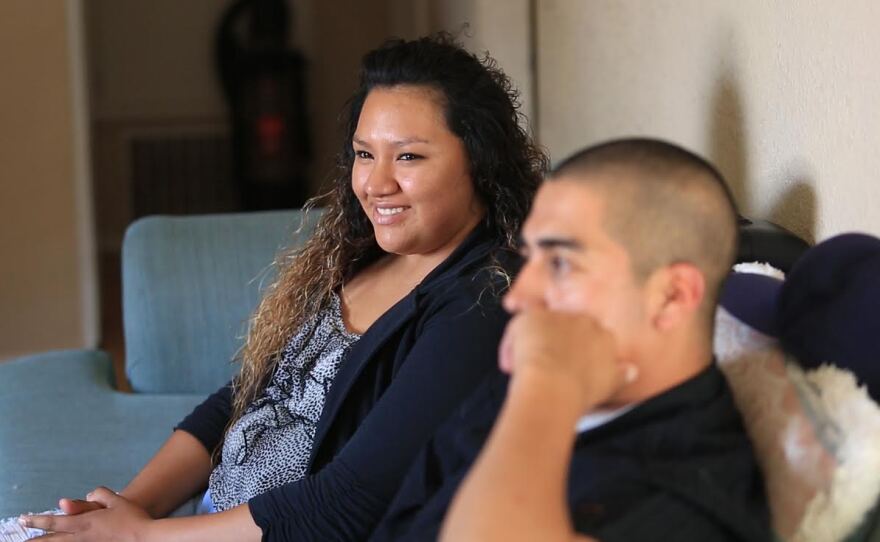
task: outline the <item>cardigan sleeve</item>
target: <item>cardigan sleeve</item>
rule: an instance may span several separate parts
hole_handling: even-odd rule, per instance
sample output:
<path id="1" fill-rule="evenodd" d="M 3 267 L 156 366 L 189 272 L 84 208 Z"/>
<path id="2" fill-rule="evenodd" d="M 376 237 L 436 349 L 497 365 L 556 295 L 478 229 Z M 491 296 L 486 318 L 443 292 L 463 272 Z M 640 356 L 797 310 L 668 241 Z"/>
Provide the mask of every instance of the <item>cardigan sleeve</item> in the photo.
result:
<path id="1" fill-rule="evenodd" d="M 496 366 L 497 350 L 507 317 L 496 300 L 475 305 L 476 296 L 459 293 L 430 317 L 391 384 L 338 455 L 319 472 L 251 499 L 248 505 L 254 520 L 263 530 L 263 540 L 365 540 L 376 525 L 396 492 L 412 461 L 436 429 L 471 392 L 488 372 Z"/>
<path id="2" fill-rule="evenodd" d="M 199 405 L 175 427 L 175 430 L 182 430 L 191 434 L 199 440 L 209 453 L 213 452 L 223 439 L 226 427 L 230 420 L 232 407 L 231 381 L 211 395 Z"/>
<path id="3" fill-rule="evenodd" d="M 392 542 L 436 540 L 443 518 L 455 492 L 483 446 L 505 397 L 509 377 L 499 371 L 493 371 L 454 413 L 443 423 L 417 455 L 382 519 L 369 538 L 370 542 Z"/>

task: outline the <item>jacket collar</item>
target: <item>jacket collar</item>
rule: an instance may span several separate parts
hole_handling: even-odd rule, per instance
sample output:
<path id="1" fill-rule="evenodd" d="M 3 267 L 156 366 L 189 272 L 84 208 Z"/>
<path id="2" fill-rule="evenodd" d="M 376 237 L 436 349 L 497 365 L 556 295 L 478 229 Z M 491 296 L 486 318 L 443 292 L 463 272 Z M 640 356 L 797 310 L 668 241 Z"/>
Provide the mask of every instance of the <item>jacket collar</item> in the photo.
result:
<path id="1" fill-rule="evenodd" d="M 711 404 L 725 394 L 729 394 L 726 381 L 713 359 L 706 368 L 694 376 L 678 385 L 640 403 L 619 417 L 592 431 L 579 434 L 578 441 L 583 442 L 602 437 L 607 434 L 623 431 L 628 431 L 632 428 L 650 426 L 657 422 L 662 422 L 671 418 L 682 412 L 704 411 Z"/>

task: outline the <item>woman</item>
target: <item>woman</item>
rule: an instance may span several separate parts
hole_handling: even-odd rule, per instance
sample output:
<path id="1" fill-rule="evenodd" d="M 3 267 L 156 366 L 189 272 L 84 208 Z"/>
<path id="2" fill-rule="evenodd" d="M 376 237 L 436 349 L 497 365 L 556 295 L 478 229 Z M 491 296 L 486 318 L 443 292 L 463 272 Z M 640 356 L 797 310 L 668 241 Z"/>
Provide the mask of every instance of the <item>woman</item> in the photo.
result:
<path id="1" fill-rule="evenodd" d="M 515 94 L 506 76 L 489 61 L 481 62 L 446 36 L 408 41 L 392 41 L 364 56 L 360 85 L 347 106 L 346 133 L 335 182 L 316 232 L 303 249 L 279 260 L 280 275 L 253 315 L 239 376 L 187 416 L 163 447 L 119 496 L 101 487 L 85 501 L 61 500 L 67 516 L 28 517 L 30 526 L 76 534 L 70 540 L 253 540 L 364 540 L 383 513 L 419 447 L 495 363 L 497 345 L 506 319 L 497 298 L 509 279 L 515 238 L 547 161 L 520 126 Z M 161 519 L 208 484 L 207 504 L 219 512 L 188 518 Z"/>

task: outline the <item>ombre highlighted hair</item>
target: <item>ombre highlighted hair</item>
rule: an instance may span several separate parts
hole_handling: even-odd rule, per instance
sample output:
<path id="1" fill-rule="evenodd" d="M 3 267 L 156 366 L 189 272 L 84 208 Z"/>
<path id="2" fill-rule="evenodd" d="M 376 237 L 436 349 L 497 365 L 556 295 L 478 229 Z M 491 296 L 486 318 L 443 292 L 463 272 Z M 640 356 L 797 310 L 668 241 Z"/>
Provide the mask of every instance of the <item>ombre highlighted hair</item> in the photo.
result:
<path id="1" fill-rule="evenodd" d="M 375 239 L 372 226 L 351 188 L 351 176 L 354 159 L 352 140 L 365 99 L 372 89 L 400 86 L 417 86 L 430 88 L 440 96 L 448 127 L 464 144 L 476 193 L 486 208 L 485 223 L 500 240 L 503 248 L 514 249 L 519 229 L 528 212 L 534 194 L 548 166 L 547 156 L 533 141 L 525 129 L 517 93 L 508 78 L 488 55 L 481 59 L 467 51 L 448 34 L 444 33 L 411 41 L 391 40 L 363 56 L 358 87 L 341 114 L 344 137 L 333 177 L 327 192 L 307 202 L 306 209 L 322 205 L 325 209 L 312 236 L 301 249 L 284 252 L 276 259 L 277 279 L 268 289 L 250 321 L 245 345 L 240 353 L 241 370 L 233 382 L 233 414 L 230 425 L 240 418 L 251 403 L 259 397 L 275 370 L 283 348 L 299 327 L 319 313 L 342 284 L 383 254 Z"/>

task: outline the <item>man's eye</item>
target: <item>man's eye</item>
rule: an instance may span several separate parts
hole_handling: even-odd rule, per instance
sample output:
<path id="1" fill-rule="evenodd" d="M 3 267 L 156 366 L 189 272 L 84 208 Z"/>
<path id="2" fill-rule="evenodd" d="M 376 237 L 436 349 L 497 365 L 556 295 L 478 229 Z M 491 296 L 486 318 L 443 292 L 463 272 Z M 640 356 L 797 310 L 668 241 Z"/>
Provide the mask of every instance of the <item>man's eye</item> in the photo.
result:
<path id="1" fill-rule="evenodd" d="M 368 159 L 372 158 L 372 156 L 369 152 L 362 150 L 356 150 L 355 152 L 355 156 L 360 159 Z"/>
<path id="2" fill-rule="evenodd" d="M 570 264 L 567 259 L 560 256 L 552 256 L 550 259 L 550 266 L 554 274 L 558 275 L 566 273 L 570 270 Z"/>

